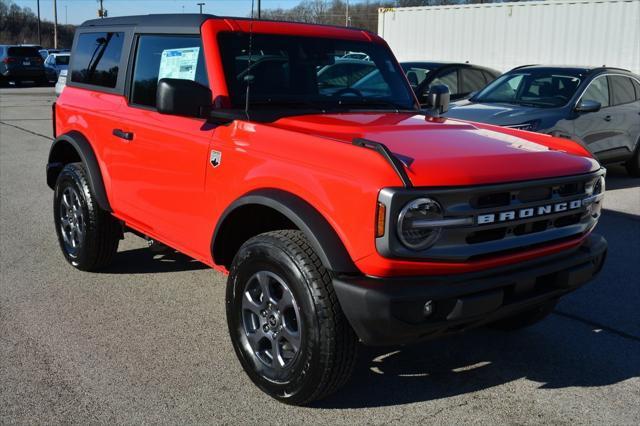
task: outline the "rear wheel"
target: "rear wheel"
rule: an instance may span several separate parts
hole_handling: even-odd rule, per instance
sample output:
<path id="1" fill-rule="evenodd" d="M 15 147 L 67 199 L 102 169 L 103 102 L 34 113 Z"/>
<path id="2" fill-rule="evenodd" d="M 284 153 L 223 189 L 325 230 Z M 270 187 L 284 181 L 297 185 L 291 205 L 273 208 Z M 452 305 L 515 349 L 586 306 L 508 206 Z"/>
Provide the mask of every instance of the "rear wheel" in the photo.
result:
<path id="1" fill-rule="evenodd" d="M 539 322 L 551 314 L 558 302 L 557 298 L 535 308 L 497 321 L 492 323 L 488 324 L 489 327 L 505 331 L 514 331 L 531 326 Z"/>
<path id="2" fill-rule="evenodd" d="M 90 186 L 85 168 L 82 163 L 71 163 L 64 167 L 57 179 L 54 195 L 54 219 L 60 247 L 67 261 L 72 265 L 80 270 L 91 271 L 98 270 L 110 264 L 117 250 L 122 231 L 119 222 L 108 213 L 98 206 L 93 190 Z"/>
<path id="3" fill-rule="evenodd" d="M 235 351 L 245 371 L 254 383 L 267 394 L 287 404 L 301 405 L 324 397 L 335 391 L 347 381 L 355 364 L 357 340 L 340 307 L 329 274 L 300 231 L 287 230 L 265 233 L 250 239 L 242 246 L 234 259 L 230 272 L 226 298 L 228 327 Z"/>
<path id="4" fill-rule="evenodd" d="M 631 176 L 636 177 L 640 177 L 640 139 L 636 144 L 635 150 L 631 158 L 625 164 L 627 171 Z"/>

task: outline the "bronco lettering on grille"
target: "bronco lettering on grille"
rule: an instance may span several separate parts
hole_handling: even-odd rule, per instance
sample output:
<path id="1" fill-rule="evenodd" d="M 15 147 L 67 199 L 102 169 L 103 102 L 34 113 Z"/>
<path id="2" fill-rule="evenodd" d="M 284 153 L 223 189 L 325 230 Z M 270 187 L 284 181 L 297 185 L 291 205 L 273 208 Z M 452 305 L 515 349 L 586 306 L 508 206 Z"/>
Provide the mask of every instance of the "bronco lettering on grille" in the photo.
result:
<path id="1" fill-rule="evenodd" d="M 496 213 L 491 213 L 479 215 L 477 217 L 476 223 L 480 225 L 485 224 L 489 224 L 499 222 L 504 222 L 542 216 L 554 213 L 579 209 L 585 204 L 585 200 L 580 199 L 566 202 L 562 202 L 521 209 L 504 211 Z"/>

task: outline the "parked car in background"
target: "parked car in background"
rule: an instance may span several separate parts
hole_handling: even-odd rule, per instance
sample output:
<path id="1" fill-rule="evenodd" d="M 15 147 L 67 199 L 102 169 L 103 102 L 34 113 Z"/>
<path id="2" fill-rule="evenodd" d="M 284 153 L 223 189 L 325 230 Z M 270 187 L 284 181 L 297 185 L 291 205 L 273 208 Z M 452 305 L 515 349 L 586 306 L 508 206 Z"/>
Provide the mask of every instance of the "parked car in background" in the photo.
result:
<path id="1" fill-rule="evenodd" d="M 317 74 L 318 87 L 321 92 L 330 94 L 340 91 L 351 90 L 352 94 L 357 94 L 358 90 L 350 89 L 366 76 L 378 70 L 373 61 L 358 59 L 343 59 L 344 57 L 336 60 L 334 63 L 321 67 Z M 357 53 L 351 52 L 351 56 Z"/>
<path id="2" fill-rule="evenodd" d="M 34 81 L 38 83 L 46 83 L 43 61 L 36 47 L 27 46 L 5 45 L 0 45 L 0 85 L 7 84 L 12 81 L 17 84 L 24 81 Z"/>
<path id="3" fill-rule="evenodd" d="M 60 96 L 63 90 L 66 85 L 68 69 L 62 69 L 58 77 L 57 81 L 55 85 L 55 92 L 56 96 Z"/>
<path id="4" fill-rule="evenodd" d="M 39 52 L 41 56 L 45 59 L 51 54 L 58 53 L 70 53 L 70 49 L 46 49 L 40 48 Z"/>
<path id="5" fill-rule="evenodd" d="M 602 163 L 624 162 L 631 175 L 640 177 L 640 77 L 626 70 L 606 67 L 593 68 L 581 67 L 553 67 L 536 65 L 519 67 L 503 75 L 464 103 L 452 106 L 446 117 L 494 124 L 522 130 L 535 131 L 578 141 Z"/>
<path id="6" fill-rule="evenodd" d="M 467 97 L 483 88 L 489 83 L 496 79 L 501 73 L 492 69 L 466 63 L 436 62 L 403 62 L 401 65 L 406 74 L 410 84 L 422 105 L 426 102 L 425 96 L 432 85 L 445 85 L 449 88 L 451 101 L 456 101 Z"/>
<path id="7" fill-rule="evenodd" d="M 62 70 L 67 70 L 70 58 L 70 53 L 53 53 L 48 56 L 44 62 L 45 71 L 47 78 L 49 82 L 57 82 L 59 75 Z"/>

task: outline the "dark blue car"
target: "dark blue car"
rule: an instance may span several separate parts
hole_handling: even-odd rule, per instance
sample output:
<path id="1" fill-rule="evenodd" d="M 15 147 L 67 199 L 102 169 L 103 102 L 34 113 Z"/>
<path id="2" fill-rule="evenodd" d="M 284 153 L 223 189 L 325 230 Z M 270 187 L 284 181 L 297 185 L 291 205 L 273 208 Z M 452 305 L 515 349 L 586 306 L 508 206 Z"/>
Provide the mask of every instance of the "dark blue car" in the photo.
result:
<path id="1" fill-rule="evenodd" d="M 640 177 L 640 77 L 626 70 L 611 68 L 524 66 L 507 72 L 466 101 L 452 105 L 446 116 L 465 120 L 481 122 L 549 134 L 575 140 L 584 145 L 602 163 L 624 162 L 630 174 Z"/>

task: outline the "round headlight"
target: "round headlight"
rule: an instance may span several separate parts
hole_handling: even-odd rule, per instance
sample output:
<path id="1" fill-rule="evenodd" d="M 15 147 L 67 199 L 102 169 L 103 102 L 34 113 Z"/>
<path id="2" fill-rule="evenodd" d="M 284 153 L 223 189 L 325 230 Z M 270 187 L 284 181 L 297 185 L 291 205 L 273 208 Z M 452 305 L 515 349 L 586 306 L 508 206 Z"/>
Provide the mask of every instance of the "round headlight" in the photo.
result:
<path id="1" fill-rule="evenodd" d="M 443 217 L 442 207 L 434 200 L 429 198 L 419 198 L 408 203 L 401 211 L 399 215 L 397 228 L 398 236 L 402 243 L 407 247 L 414 250 L 422 250 L 432 246 L 440 236 L 441 228 L 429 226 L 427 221 L 441 220 Z"/>
<path id="2" fill-rule="evenodd" d="M 600 176 L 600 177 L 594 180 L 587 183 L 585 187 L 585 192 L 589 195 L 597 195 L 604 192 L 605 190 L 605 180 L 604 176 Z"/>

